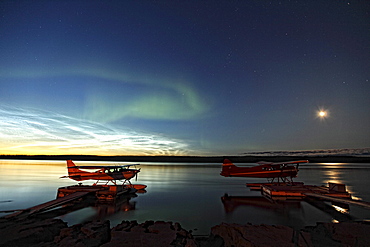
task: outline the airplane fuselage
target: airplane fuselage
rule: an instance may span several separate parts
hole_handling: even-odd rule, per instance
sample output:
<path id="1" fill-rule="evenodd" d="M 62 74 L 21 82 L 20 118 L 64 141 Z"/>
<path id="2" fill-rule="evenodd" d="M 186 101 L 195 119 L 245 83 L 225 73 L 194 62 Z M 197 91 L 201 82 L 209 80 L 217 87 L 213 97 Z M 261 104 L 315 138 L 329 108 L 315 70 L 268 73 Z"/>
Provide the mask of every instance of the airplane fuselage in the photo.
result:
<path id="1" fill-rule="evenodd" d="M 298 172 L 298 165 L 301 163 L 308 163 L 308 161 L 304 160 L 285 162 L 278 163 L 260 162 L 261 165 L 256 166 L 252 167 L 240 167 L 236 166 L 229 160 L 225 158 L 220 175 L 227 177 L 244 177 L 267 178 L 283 178 L 288 177 L 292 178 L 297 176 Z M 296 166 L 290 164 L 295 164 Z"/>
<path id="2" fill-rule="evenodd" d="M 91 180 L 128 180 L 134 177 L 138 172 L 138 170 L 134 170 L 130 169 L 122 172 L 109 172 L 105 173 L 101 172 L 92 172 L 74 173 L 73 175 L 69 175 L 70 178 L 76 180 L 76 181 Z"/>
<path id="3" fill-rule="evenodd" d="M 298 172 L 297 168 L 293 166 L 285 166 L 285 167 L 262 165 L 264 166 L 250 167 L 243 167 L 231 166 L 227 167 L 222 170 L 221 175 L 227 177 L 249 177 L 264 178 L 287 177 L 296 177 Z"/>
<path id="4" fill-rule="evenodd" d="M 77 181 L 92 180 L 105 180 L 109 181 L 120 180 L 128 180 L 134 177 L 141 169 L 130 169 L 126 167 L 122 167 L 116 166 L 118 167 L 107 166 L 101 167 L 98 171 L 92 172 L 88 172 L 80 169 L 80 168 L 85 169 L 96 169 L 99 167 L 89 166 L 76 166 L 71 160 L 67 160 L 68 173 L 68 177 L 72 179 Z"/>

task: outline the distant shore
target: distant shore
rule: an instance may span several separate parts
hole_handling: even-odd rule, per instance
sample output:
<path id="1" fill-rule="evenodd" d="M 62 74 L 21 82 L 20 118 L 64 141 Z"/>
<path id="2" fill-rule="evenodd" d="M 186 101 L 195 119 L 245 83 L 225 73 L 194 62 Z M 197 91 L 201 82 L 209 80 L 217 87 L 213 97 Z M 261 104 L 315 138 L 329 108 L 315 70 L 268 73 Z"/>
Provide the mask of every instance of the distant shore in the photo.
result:
<path id="1" fill-rule="evenodd" d="M 323 156 L 292 156 L 294 155 L 286 156 L 109 156 L 87 155 L 0 155 L 0 159 L 32 160 L 69 160 L 69 159 L 77 161 L 100 161 L 123 162 L 153 162 L 176 163 L 222 163 L 226 157 L 235 163 L 255 163 L 260 161 L 277 162 L 296 160 L 307 160 L 311 163 L 370 163 L 370 157 L 364 156 L 343 156 L 339 155 L 337 156 L 333 155 Z"/>

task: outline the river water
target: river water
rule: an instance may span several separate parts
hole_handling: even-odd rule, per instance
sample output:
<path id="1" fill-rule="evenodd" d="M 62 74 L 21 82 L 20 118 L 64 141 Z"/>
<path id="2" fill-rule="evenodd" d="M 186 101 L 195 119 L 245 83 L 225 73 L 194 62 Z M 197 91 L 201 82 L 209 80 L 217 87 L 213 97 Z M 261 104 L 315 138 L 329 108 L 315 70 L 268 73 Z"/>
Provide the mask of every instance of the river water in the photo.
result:
<path id="1" fill-rule="evenodd" d="M 266 179 L 250 178 L 228 178 L 220 176 L 221 164 L 200 164 L 142 163 L 140 172 L 136 183 L 147 185 L 146 193 L 139 194 L 132 198 L 126 198 L 115 205 L 104 205 L 88 204 L 71 212 L 60 213 L 56 216 L 71 225 L 95 219 L 110 220 L 112 226 L 116 225 L 125 220 L 136 220 L 141 223 L 147 220 L 158 220 L 178 222 L 187 230 L 192 230 L 194 235 L 202 235 L 209 234 L 211 227 L 223 222 L 243 224 L 263 224 L 284 225 L 296 228 L 301 228 L 308 225 L 314 225 L 318 222 L 331 222 L 347 220 L 370 220 L 370 211 L 357 206 L 352 206 L 343 212 L 341 208 L 333 208 L 329 202 L 324 204 L 325 210 L 304 201 L 288 201 L 276 203 L 272 203 L 262 197 L 259 191 L 251 191 L 244 184 L 258 182 L 266 182 Z M 78 184 L 74 180 L 58 178 L 67 174 L 66 161 L 34 161 L 0 160 L 0 211 L 15 209 L 23 209 L 55 199 L 58 187 Z M 311 164 L 301 165 L 298 177 L 294 180 L 313 185 L 325 185 L 329 182 L 344 183 L 354 198 L 370 201 L 369 179 L 370 175 L 370 164 L 331 163 Z M 74 162 L 78 165 L 122 165 L 122 163 L 100 162 Z M 235 199 L 224 204 L 221 199 L 226 193 Z M 255 164 L 236 164 L 242 166 L 252 166 Z M 84 185 L 93 184 L 92 180 L 84 183 Z M 1 217 L 8 213 L 0 213 Z"/>

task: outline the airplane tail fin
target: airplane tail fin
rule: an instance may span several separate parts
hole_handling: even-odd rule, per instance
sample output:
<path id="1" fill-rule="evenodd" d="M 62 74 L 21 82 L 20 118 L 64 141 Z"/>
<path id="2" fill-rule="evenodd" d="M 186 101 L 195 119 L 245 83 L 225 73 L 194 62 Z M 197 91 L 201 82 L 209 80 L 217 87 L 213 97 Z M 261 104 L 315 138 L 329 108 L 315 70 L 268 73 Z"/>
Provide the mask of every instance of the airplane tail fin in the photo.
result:
<path id="1" fill-rule="evenodd" d="M 73 162 L 72 160 L 67 160 L 67 164 L 68 172 L 69 177 L 73 177 L 80 176 L 80 175 L 85 173 L 88 174 L 88 172 L 80 170 Z"/>
<path id="2" fill-rule="evenodd" d="M 222 170 L 220 174 L 222 176 L 229 177 L 230 175 L 230 170 L 234 168 L 235 167 L 237 167 L 228 159 L 224 159 L 224 161 L 222 165 Z"/>

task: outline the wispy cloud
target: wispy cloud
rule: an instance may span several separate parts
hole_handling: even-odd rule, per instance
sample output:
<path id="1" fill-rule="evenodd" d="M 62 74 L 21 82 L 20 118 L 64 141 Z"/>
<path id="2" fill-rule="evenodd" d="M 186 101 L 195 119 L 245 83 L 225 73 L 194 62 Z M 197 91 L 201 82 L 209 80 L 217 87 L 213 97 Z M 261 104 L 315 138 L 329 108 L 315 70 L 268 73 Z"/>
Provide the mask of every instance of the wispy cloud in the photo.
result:
<path id="1" fill-rule="evenodd" d="M 74 118 L 63 115 L 36 109 L 18 108 L 6 106 L 0 106 L 0 149 L 3 154 L 83 154 L 106 155 L 184 155 L 188 153 L 189 149 L 189 145 L 179 140 L 169 138 L 160 134 L 140 132 L 131 129 L 118 127 Z"/>

